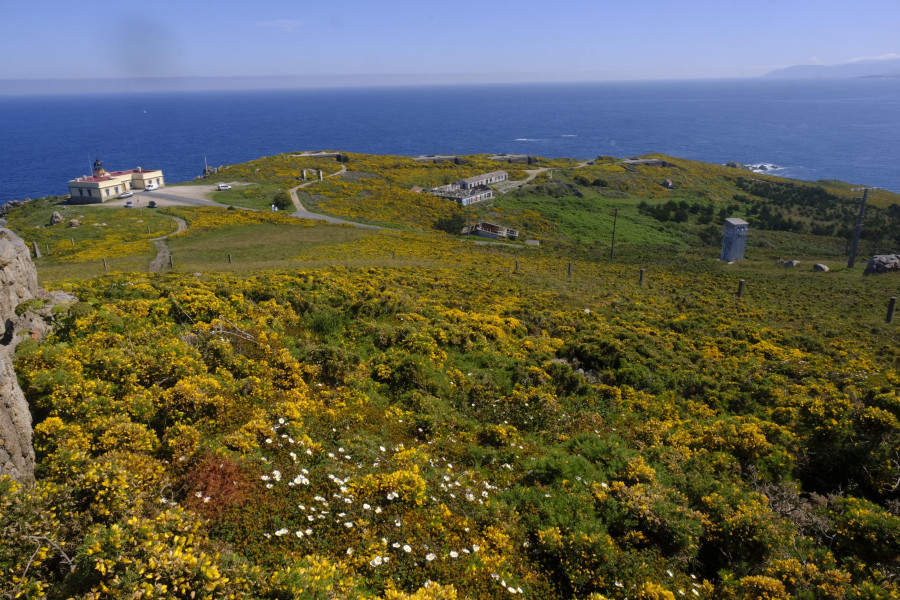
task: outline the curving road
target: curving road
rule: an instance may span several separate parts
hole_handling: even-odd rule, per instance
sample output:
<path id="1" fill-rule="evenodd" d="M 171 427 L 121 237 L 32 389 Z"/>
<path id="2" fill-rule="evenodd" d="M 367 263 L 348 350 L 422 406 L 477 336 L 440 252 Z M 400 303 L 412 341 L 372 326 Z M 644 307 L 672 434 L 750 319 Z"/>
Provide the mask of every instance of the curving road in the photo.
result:
<path id="1" fill-rule="evenodd" d="M 307 219 L 324 221 L 335 224 L 348 224 L 359 228 L 380 229 L 384 228 L 372 225 L 358 223 L 318 213 L 310 212 L 303 206 L 298 197 L 297 190 L 319 182 L 316 180 L 312 180 L 294 187 L 288 190 L 292 201 L 296 210 L 290 215 L 295 217 Z M 324 177 L 331 178 L 339 176 L 347 171 L 346 165 L 341 165 L 341 170 Z"/>

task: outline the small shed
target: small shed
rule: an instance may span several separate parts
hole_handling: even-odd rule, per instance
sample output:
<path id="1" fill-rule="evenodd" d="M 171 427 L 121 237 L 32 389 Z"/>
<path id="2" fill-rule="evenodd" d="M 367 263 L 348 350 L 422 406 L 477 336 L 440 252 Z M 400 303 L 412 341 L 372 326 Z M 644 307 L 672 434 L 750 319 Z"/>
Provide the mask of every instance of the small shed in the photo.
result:
<path id="1" fill-rule="evenodd" d="M 749 224 L 741 218 L 727 218 L 725 220 L 721 253 L 720 260 L 731 262 L 743 260 L 748 232 Z"/>

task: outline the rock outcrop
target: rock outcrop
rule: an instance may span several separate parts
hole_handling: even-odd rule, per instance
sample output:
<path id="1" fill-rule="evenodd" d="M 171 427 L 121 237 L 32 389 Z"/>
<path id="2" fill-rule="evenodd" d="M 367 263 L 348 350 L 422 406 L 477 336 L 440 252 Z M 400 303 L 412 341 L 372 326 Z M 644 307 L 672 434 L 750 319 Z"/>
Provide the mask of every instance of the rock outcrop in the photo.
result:
<path id="1" fill-rule="evenodd" d="M 875 255 L 869 260 L 863 274 L 865 275 L 885 273 L 900 270 L 900 255 L 890 254 L 885 255 Z"/>
<path id="2" fill-rule="evenodd" d="M 0 318 L 3 324 L 3 334 L 0 338 L 0 345 L 8 345 L 12 332 L 13 323 L 16 319 L 15 308 L 24 301 L 37 297 L 42 292 L 38 284 L 36 269 L 31 261 L 29 249 L 23 241 L 11 231 L 0 227 Z"/>
<path id="3" fill-rule="evenodd" d="M 30 257 L 30 253 L 25 243 L 8 229 L 0 228 L 0 320 L 3 324 L 3 335 L 0 339 L 0 475 L 9 475 L 20 482 L 33 479 L 34 459 L 31 418 L 27 403 L 17 381 L 12 362 L 12 351 L 18 317 L 15 309 L 21 303 L 34 298 L 40 293 L 36 271 Z"/>
<path id="4" fill-rule="evenodd" d="M 3 325 L 0 341 L 0 475 L 8 475 L 19 481 L 33 480 L 34 456 L 32 444 L 32 421 L 27 402 L 17 381 L 13 366 L 13 352 L 18 342 L 26 338 L 40 339 L 49 334 L 52 310 L 55 305 L 74 302 L 76 298 L 63 292 L 48 293 L 39 287 L 36 270 L 31 260 L 29 250 L 25 243 L 11 231 L 0 227 L 0 321 Z"/>
<path id="5" fill-rule="evenodd" d="M 7 475 L 20 482 L 33 480 L 34 462 L 34 453 L 32 445 L 32 421 L 26 400 L 18 384 L 11 360 L 4 352 L 0 352 L 0 476 Z"/>

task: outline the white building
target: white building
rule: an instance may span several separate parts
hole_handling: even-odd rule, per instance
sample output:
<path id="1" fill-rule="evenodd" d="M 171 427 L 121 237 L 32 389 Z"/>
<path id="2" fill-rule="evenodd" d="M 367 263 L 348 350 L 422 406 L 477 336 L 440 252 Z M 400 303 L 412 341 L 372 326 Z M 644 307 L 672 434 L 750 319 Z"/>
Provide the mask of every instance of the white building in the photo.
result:
<path id="1" fill-rule="evenodd" d="M 504 171 L 500 170 L 460 180 L 458 183 L 461 189 L 467 189 L 481 186 L 485 186 L 502 181 L 508 180 L 508 174 Z"/>
<path id="2" fill-rule="evenodd" d="M 165 184 L 162 170 L 149 170 L 138 167 L 136 169 L 109 173 L 103 167 L 101 161 L 95 160 L 94 165 L 93 175 L 79 178 L 69 181 L 70 202 L 77 204 L 101 203 L 109 199 L 113 199 L 123 192 L 138 189 L 144 189 L 151 184 L 162 188 Z"/>

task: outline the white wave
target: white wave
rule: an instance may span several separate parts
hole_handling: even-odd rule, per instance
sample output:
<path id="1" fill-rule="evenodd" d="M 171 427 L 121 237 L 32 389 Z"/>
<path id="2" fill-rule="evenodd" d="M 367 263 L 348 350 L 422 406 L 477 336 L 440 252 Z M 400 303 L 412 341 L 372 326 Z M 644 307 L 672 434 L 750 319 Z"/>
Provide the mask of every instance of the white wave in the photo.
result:
<path id="1" fill-rule="evenodd" d="M 765 173 L 780 170 L 784 168 L 772 163 L 760 163 L 758 164 L 750 164 L 746 165 L 750 170 L 756 173 Z"/>
<path id="2" fill-rule="evenodd" d="M 560 137 L 564 137 L 571 138 L 578 137 L 577 134 L 564 134 Z"/>

